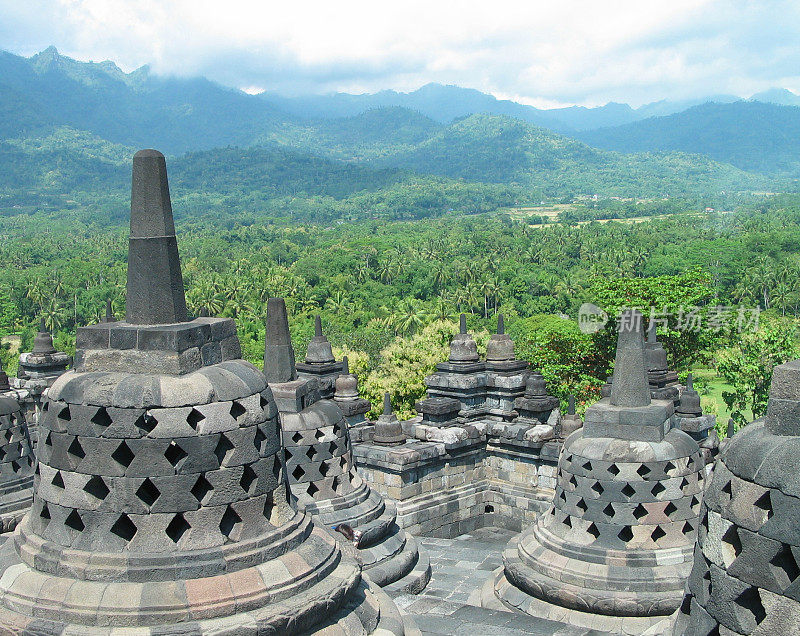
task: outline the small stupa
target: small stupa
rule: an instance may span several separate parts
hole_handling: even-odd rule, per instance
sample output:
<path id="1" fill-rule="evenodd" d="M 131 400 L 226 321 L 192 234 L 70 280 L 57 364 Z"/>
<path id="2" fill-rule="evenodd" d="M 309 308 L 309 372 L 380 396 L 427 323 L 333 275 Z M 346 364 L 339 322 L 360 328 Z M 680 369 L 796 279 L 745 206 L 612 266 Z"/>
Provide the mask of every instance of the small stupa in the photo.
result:
<path id="1" fill-rule="evenodd" d="M 304 362 L 295 364 L 298 377 L 308 379 L 315 379 L 321 397 L 328 400 L 334 396 L 336 379 L 342 374 L 343 364 L 336 361 L 330 343 L 323 333 L 321 318 L 318 314 L 315 318 L 315 335 L 309 342 Z"/>

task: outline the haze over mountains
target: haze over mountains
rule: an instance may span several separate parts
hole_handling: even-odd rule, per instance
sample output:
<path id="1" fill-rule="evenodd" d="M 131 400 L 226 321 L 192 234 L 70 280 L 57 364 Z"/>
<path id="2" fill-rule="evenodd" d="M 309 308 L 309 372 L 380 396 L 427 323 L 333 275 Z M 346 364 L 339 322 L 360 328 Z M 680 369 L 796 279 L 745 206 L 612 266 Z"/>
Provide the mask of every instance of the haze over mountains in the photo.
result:
<path id="1" fill-rule="evenodd" d="M 127 191 L 127 163 L 137 147 L 156 147 L 171 155 L 189 154 L 174 160 L 177 182 L 209 201 L 215 189 L 260 205 L 279 197 L 300 198 L 327 197 L 336 202 L 369 195 L 360 205 L 380 207 L 390 196 L 410 197 L 420 206 L 420 189 L 443 210 L 459 207 L 477 209 L 536 198 L 599 194 L 603 196 L 688 196 L 730 191 L 787 189 L 800 174 L 800 150 L 795 142 L 800 128 L 800 96 L 778 88 L 752 97 L 748 102 L 729 95 L 689 102 L 658 102 L 634 109 L 625 104 L 545 110 L 498 99 L 475 90 L 430 84 L 410 93 L 384 91 L 371 95 L 336 95 L 290 98 L 270 94 L 252 95 L 199 78 L 184 79 L 153 76 L 146 67 L 125 74 L 111 62 L 87 63 L 64 57 L 52 47 L 28 59 L 0 51 L 0 205 L 91 191 L 119 194 Z M 226 147 L 223 163 L 207 151 Z"/>

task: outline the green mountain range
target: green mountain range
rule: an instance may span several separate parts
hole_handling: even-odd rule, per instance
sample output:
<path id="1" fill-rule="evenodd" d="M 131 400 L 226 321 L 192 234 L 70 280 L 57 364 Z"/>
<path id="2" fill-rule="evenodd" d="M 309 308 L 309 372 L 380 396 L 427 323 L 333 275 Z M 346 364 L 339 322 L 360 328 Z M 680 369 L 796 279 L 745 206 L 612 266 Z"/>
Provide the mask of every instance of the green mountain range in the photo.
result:
<path id="1" fill-rule="evenodd" d="M 736 122 L 724 131 L 747 126 L 748 116 L 775 121 L 772 131 L 766 123 L 750 136 L 771 135 L 785 151 L 779 171 L 766 162 L 753 161 L 746 149 L 726 149 L 724 134 L 714 143 L 667 147 L 634 136 L 628 148 L 612 134 L 618 127 L 563 135 L 529 121 L 540 116 L 511 101 L 502 106 L 509 114 L 462 111 L 499 101 L 473 90 L 468 101 L 448 100 L 455 87 L 419 89 L 442 107 L 432 116 L 394 103 L 347 117 L 310 117 L 290 111 L 285 102 L 226 88 L 202 78 L 185 79 L 154 76 L 146 66 L 127 74 L 110 62 L 84 63 L 62 56 L 52 47 L 28 59 L 0 51 L 0 212 L 29 207 L 110 206 L 116 216 L 128 195 L 129 161 L 136 148 L 155 147 L 171 156 L 172 186 L 192 213 L 257 213 L 328 219 L 380 214 L 403 218 L 444 214 L 451 210 L 480 211 L 537 201 L 542 197 L 570 197 L 581 195 L 656 197 L 696 196 L 735 191 L 787 189 L 797 170 L 781 134 L 793 132 L 795 107 L 745 103 L 698 106 L 678 115 L 643 120 L 625 126 L 645 126 L 706 112 L 709 106 L 732 108 Z M 442 119 L 448 107 L 456 120 Z"/>

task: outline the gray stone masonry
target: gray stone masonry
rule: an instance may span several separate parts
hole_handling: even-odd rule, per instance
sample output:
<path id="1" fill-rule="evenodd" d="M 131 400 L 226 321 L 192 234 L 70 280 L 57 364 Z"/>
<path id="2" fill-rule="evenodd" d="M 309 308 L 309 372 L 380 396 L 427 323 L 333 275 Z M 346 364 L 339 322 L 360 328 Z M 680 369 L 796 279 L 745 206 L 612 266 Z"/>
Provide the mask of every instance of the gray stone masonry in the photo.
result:
<path id="1" fill-rule="evenodd" d="M 495 582 L 495 597 L 504 605 L 542 618 L 555 618 L 579 626 L 595 615 L 599 627 L 607 616 L 628 618 L 626 633 L 641 633 L 679 606 L 683 586 L 691 566 L 691 548 L 698 522 L 704 463 L 698 444 L 683 432 L 672 427 L 673 409 L 672 401 L 651 401 L 645 366 L 644 345 L 638 312 L 625 312 L 620 326 L 611 396 L 586 410 L 586 424 L 566 438 L 558 463 L 558 472 L 553 504 L 535 523 L 509 544 Z"/>
<path id="2" fill-rule="evenodd" d="M 288 483 L 297 508 L 314 517 L 335 539 L 351 548 L 345 535 L 335 530 L 342 525 L 349 526 L 361 535 L 354 554 L 371 581 L 384 588 L 416 592 L 425 587 L 431 573 L 427 557 L 419 551 L 415 540 L 397 525 L 394 505 L 387 502 L 358 475 L 352 454 L 348 426 L 335 400 L 321 399 L 315 379 L 300 378 L 290 382 L 270 384 L 278 409 Z M 267 347 L 288 339 L 288 321 L 284 310 L 276 320 L 268 316 Z M 393 435 L 392 426 L 389 422 L 389 438 Z M 399 443 L 405 440 L 401 433 Z"/>
<path id="3" fill-rule="evenodd" d="M 33 446 L 22 407 L 13 397 L 2 396 L 0 400 L 0 534 L 12 532 L 32 504 L 35 460 Z"/>
<path id="4" fill-rule="evenodd" d="M 683 602 L 668 629 L 662 628 L 658 633 L 686 634 L 777 635 L 800 634 L 800 473 L 797 469 L 797 459 L 800 454 L 800 361 L 793 361 L 774 367 L 766 416 L 744 427 L 729 440 L 719 455 L 703 499 L 692 568 Z"/>

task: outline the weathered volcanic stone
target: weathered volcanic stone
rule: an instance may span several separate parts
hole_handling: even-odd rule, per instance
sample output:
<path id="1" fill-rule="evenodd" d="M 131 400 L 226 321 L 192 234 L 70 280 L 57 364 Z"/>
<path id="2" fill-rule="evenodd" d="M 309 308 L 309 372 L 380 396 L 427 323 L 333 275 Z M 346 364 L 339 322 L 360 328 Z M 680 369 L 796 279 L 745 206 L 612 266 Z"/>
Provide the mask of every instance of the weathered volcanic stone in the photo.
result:
<path id="1" fill-rule="evenodd" d="M 35 462 L 33 448 L 24 413 L 19 403 L 13 398 L 0 396 L 0 533 L 7 533 L 13 530 L 31 506 L 33 498 L 34 468 Z"/>
<path id="2" fill-rule="evenodd" d="M 647 340 L 645 344 L 645 355 L 648 381 L 650 385 L 652 399 L 667 400 L 672 400 L 677 407 L 679 396 L 678 375 L 668 367 L 667 355 L 663 345 L 657 340 L 656 327 L 656 320 L 651 320 L 648 329 Z"/>
<path id="3" fill-rule="evenodd" d="M 373 443 L 378 445 L 393 446 L 399 445 L 405 443 L 406 439 L 402 429 L 402 425 L 392 411 L 391 400 L 389 392 L 386 392 L 384 396 L 384 411 L 375 424 Z"/>
<path id="4" fill-rule="evenodd" d="M 342 360 L 343 372 L 335 381 L 334 400 L 339 407 L 350 427 L 360 427 L 368 424 L 366 417 L 371 408 L 371 403 L 367 400 L 359 397 L 358 379 L 355 375 L 350 373 L 348 357 L 344 356 Z"/>
<path id="5" fill-rule="evenodd" d="M 323 333 L 320 316 L 315 316 L 315 336 L 310 340 L 304 362 L 296 364 L 297 377 L 316 380 L 321 398 L 329 399 L 333 397 L 335 390 L 335 381 L 342 373 L 343 368 L 342 363 L 335 360 L 330 343 Z"/>
<path id="6" fill-rule="evenodd" d="M 800 453 L 800 360 L 778 365 L 774 370 L 766 416 L 745 427 L 733 436 L 720 452 L 703 499 L 692 572 L 688 579 L 684 600 L 674 618 L 671 634 L 798 634 L 800 623 L 800 474 L 796 468 Z"/>
<path id="7" fill-rule="evenodd" d="M 486 419 L 505 422 L 511 422 L 520 415 L 516 409 L 516 401 L 524 395 L 528 376 L 528 362 L 521 360 L 516 360 L 514 352 L 514 342 L 505 334 L 503 314 L 498 314 L 497 333 L 491 336 L 487 346 L 485 369 L 486 373 L 485 403 L 484 407 Z"/>
<path id="8" fill-rule="evenodd" d="M 672 401 L 651 401 L 646 374 L 640 315 L 624 314 L 619 333 L 612 394 L 586 410 L 586 424 L 566 439 L 559 461 L 554 503 L 550 509 L 509 545 L 495 583 L 495 593 L 502 602 L 532 615 L 554 617 L 580 625 L 603 624 L 599 616 L 626 617 L 626 633 L 642 631 L 675 610 L 681 601 L 682 589 L 691 567 L 691 551 L 698 522 L 704 463 L 698 444 L 683 432 L 672 427 L 673 409 Z"/>
<path id="9" fill-rule="evenodd" d="M 710 468 L 719 446 L 719 440 L 715 432 L 716 416 L 703 414 L 699 394 L 693 389 L 693 377 L 689 372 L 686 386 L 681 393 L 680 400 L 675 412 L 675 425 L 696 440 L 706 455 L 706 461 Z"/>
<path id="10" fill-rule="evenodd" d="M 361 575 L 357 562 L 343 553 L 333 538 L 290 505 L 282 456 L 276 405 L 262 372 L 232 354 L 240 349 L 231 319 L 200 318 L 190 322 L 140 325 L 114 322 L 79 330 L 77 364 L 51 387 L 41 427 L 33 507 L 0 550 L 0 626 L 14 634 L 262 634 L 352 630 L 358 633 L 403 633 L 396 607 Z M 135 262 L 127 310 L 139 320 L 181 319 L 182 289 L 171 285 L 181 277 L 174 242 L 155 240 L 147 270 Z M 162 156 L 154 151 L 138 153 L 133 182 L 131 251 L 141 257 L 152 240 L 166 237 L 173 225 Z M 199 352 L 183 368 L 165 365 L 168 355 L 193 350 Z M 148 306 L 168 294 L 169 309 Z M 200 348 L 216 346 L 216 354 L 199 355 Z"/>
<path id="11" fill-rule="evenodd" d="M 267 308 L 267 320 L 265 341 L 264 372 L 268 382 L 287 382 L 297 379 L 295 364 L 295 359 L 289 332 L 283 328 L 283 324 L 288 324 L 285 302 L 283 298 L 269 298 Z"/>
<path id="12" fill-rule="evenodd" d="M 423 589 L 430 577 L 429 565 L 420 571 L 417 566 L 421 561 L 417 542 L 397 525 L 395 505 L 386 501 L 359 476 L 354 463 L 348 427 L 335 400 L 320 399 L 315 380 L 299 379 L 290 382 L 269 384 L 278 407 L 286 461 L 286 471 L 292 495 L 298 508 L 311 515 L 339 541 L 347 543 L 345 536 L 334 529 L 345 523 L 362 534 L 356 553 L 370 579 L 380 586 L 417 592 Z M 288 332 L 288 322 L 283 328 Z"/>

